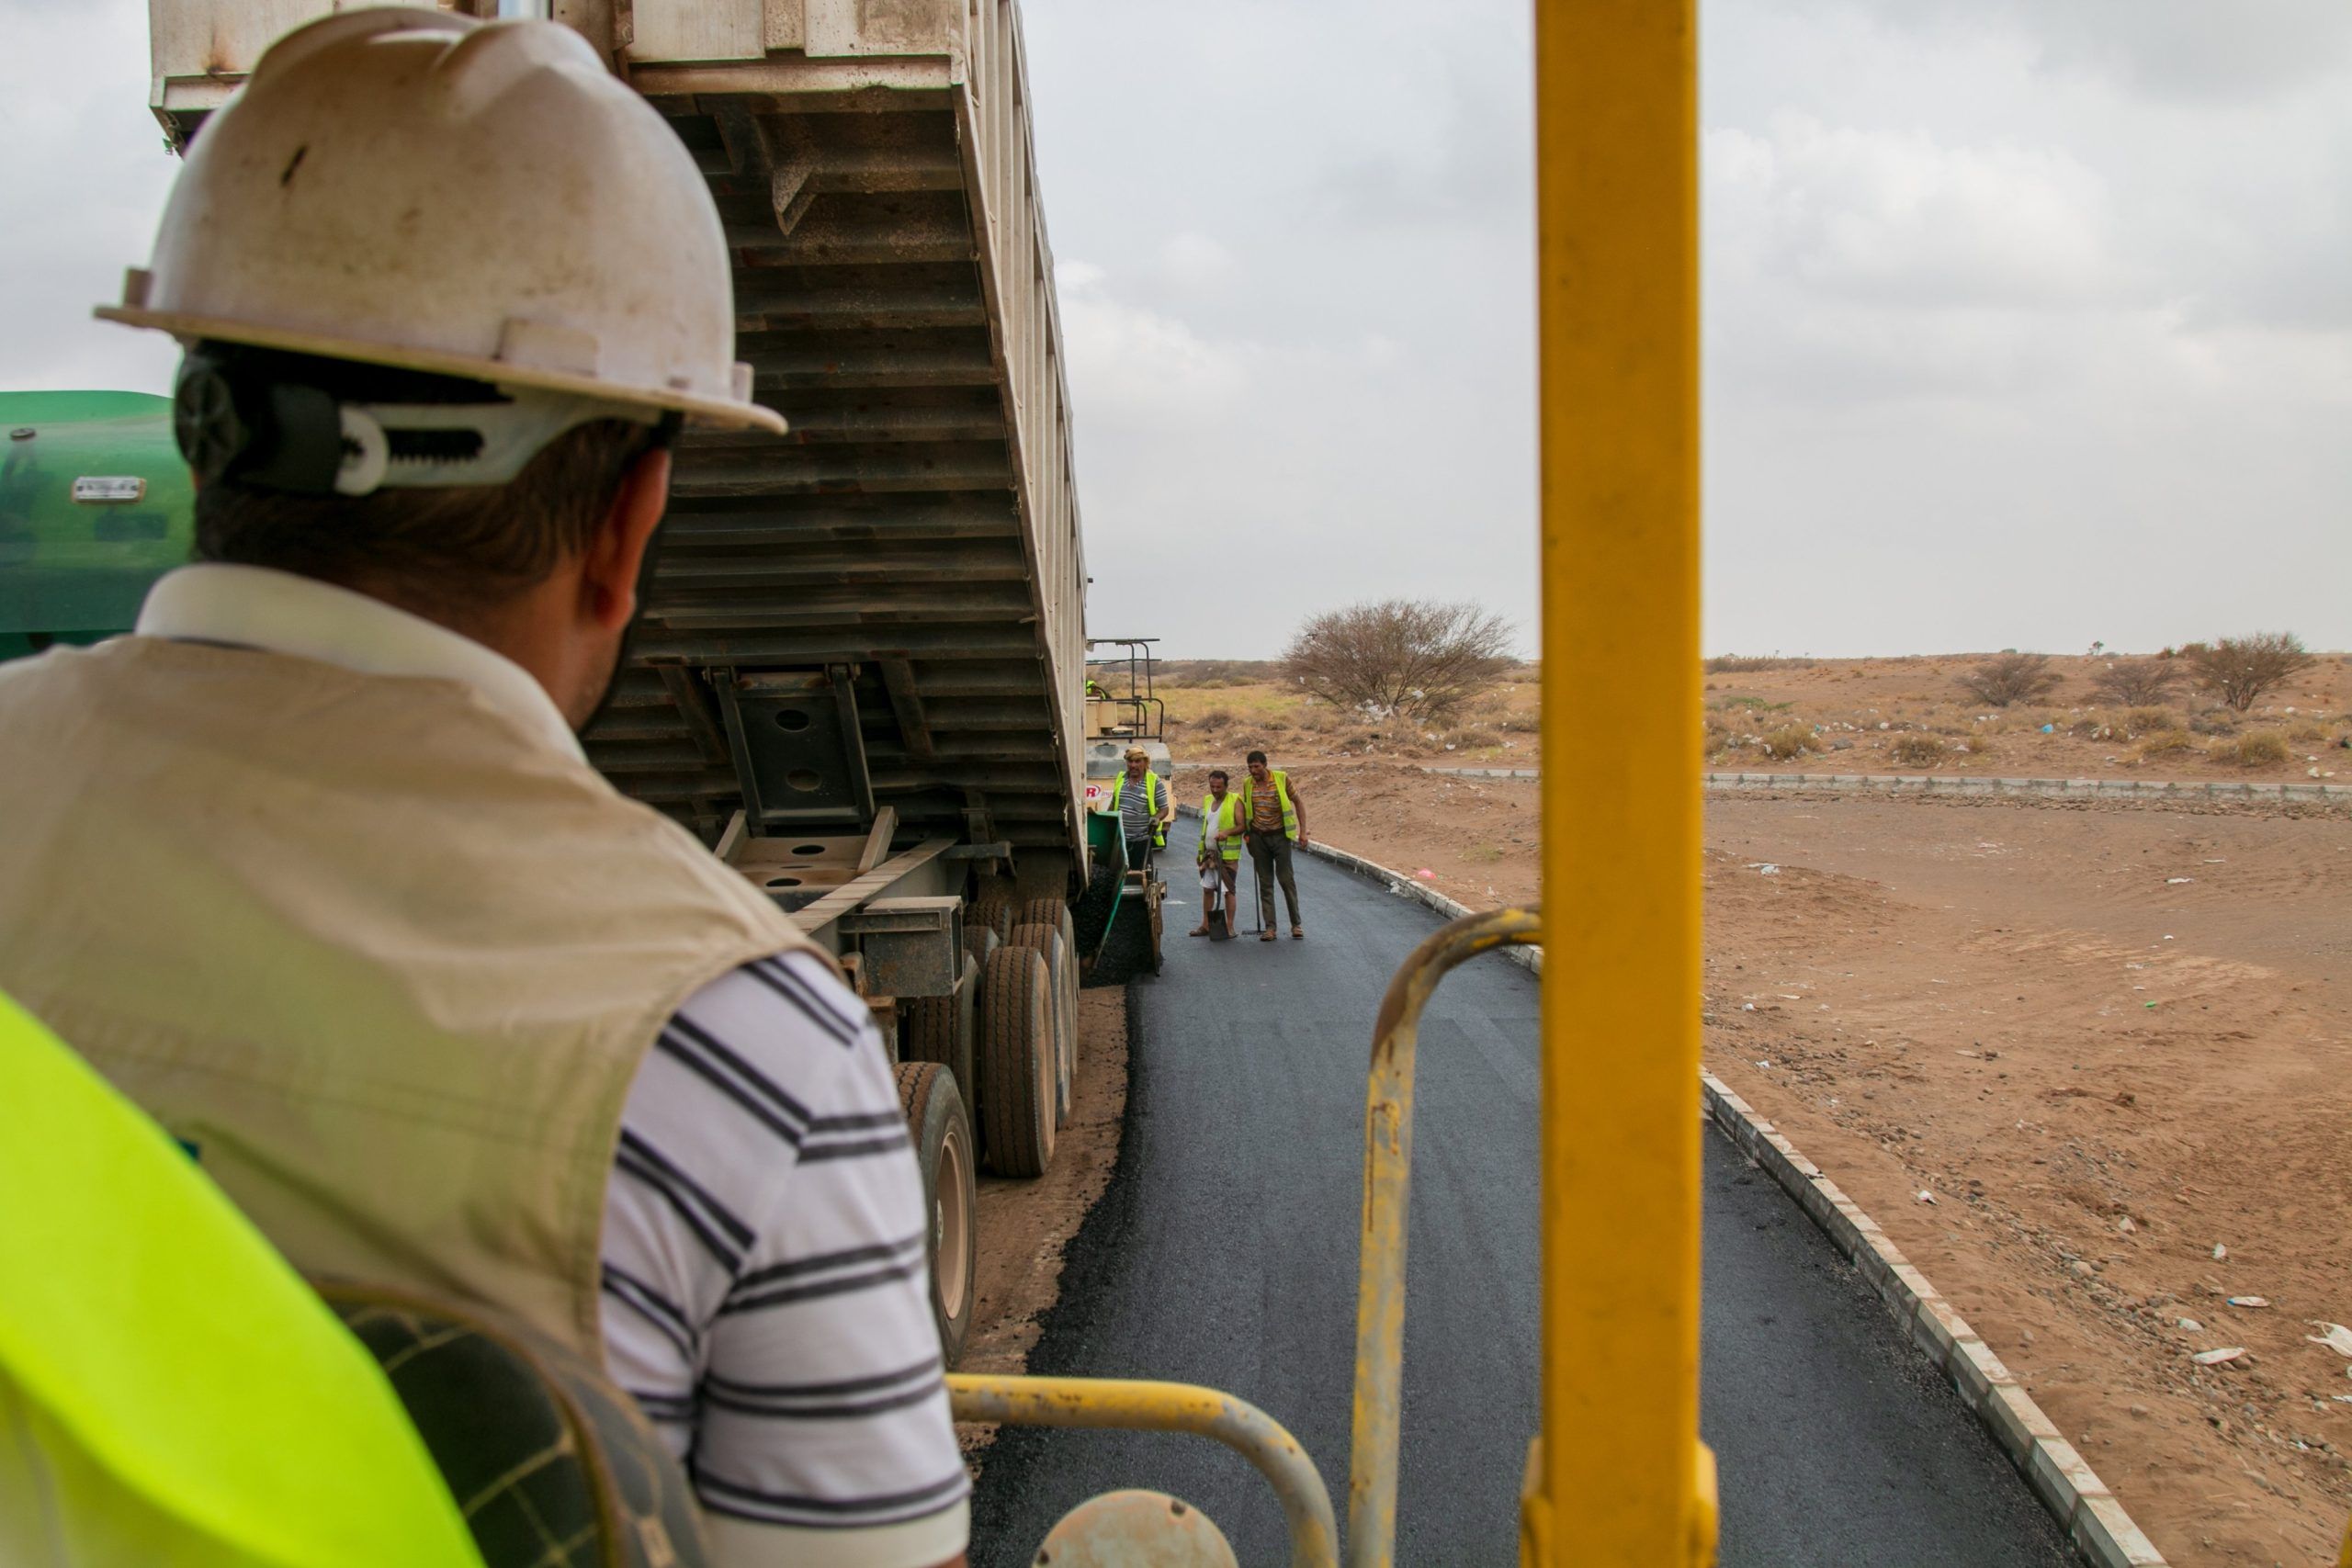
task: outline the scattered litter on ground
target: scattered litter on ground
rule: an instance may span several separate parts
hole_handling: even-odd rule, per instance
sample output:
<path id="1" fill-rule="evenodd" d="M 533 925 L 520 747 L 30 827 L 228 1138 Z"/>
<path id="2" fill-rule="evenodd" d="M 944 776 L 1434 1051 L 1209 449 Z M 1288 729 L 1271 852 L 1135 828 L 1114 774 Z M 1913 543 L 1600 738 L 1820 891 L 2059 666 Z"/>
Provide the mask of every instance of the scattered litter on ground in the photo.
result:
<path id="1" fill-rule="evenodd" d="M 1777 863 L 1766 863 L 1758 867 L 1761 875 L 1779 875 L 1781 869 Z"/>
<path id="2" fill-rule="evenodd" d="M 2134 1221 L 2128 1214 L 2120 1218 L 2118 1224 L 2118 1231 L 2121 1234 L 2127 1235 L 2135 1234 L 2138 1228 Z"/>
<path id="3" fill-rule="evenodd" d="M 2203 1333 L 2202 1325 L 2193 1318 L 2182 1317 L 2177 1320 L 2177 1325 L 2182 1331 L 2188 1333 Z"/>
<path id="4" fill-rule="evenodd" d="M 2196 1363 L 2202 1366 L 2213 1366 L 2236 1360 L 2246 1354 L 2244 1347 L 2223 1347 L 2195 1353 L 2189 1358 Z"/>
<path id="5" fill-rule="evenodd" d="M 1415 874 L 1417 877 L 1425 880 L 1435 880 L 1435 873 L 1430 868 L 1423 867 L 1417 869 Z"/>
<path id="6" fill-rule="evenodd" d="M 1921 1203 L 1932 1205 L 1939 1203 L 1932 1190 L 1922 1189 L 1917 1192 L 1916 1201 Z"/>
<path id="7" fill-rule="evenodd" d="M 2324 1345 L 2348 1358 L 2352 1358 L 2352 1329 L 2342 1325 L 2312 1319 L 2312 1325 L 2323 1329 L 2322 1335 L 2304 1337 L 2307 1342 Z"/>
<path id="8" fill-rule="evenodd" d="M 2235 1307 L 2249 1309 L 2267 1308 L 2271 1304 L 2266 1297 L 2249 1295 L 2247 1296 L 2233 1296 L 2227 1298 L 2227 1304 Z"/>
<path id="9" fill-rule="evenodd" d="M 2216 1244 L 2212 1249 L 2211 1256 L 2214 1260 L 2218 1261 L 2226 1259 L 2228 1253 L 2227 1246 L 2221 1244 Z"/>
<path id="10" fill-rule="evenodd" d="M 2180 885 L 2193 883 L 2195 879 L 2191 877 L 2181 876 L 2166 878 L 2167 885 Z"/>

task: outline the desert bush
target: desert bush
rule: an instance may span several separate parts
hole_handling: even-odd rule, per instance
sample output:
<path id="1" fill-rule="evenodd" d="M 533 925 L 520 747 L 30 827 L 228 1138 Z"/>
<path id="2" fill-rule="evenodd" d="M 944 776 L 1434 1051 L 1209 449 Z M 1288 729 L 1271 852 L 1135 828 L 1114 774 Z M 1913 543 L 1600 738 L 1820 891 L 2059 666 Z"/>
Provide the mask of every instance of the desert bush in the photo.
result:
<path id="1" fill-rule="evenodd" d="M 2135 739 L 2160 730 L 2174 728 L 2177 722 L 2176 716 L 2169 710 L 2157 707 L 2134 707 L 2121 716 L 2121 725 L 2128 738 Z"/>
<path id="2" fill-rule="evenodd" d="M 1789 725 L 1775 729 L 1762 736 L 1759 745 L 1766 756 L 1778 761 L 1793 760 L 1822 750 L 1824 744 L 1809 727 L 1801 725 Z"/>
<path id="3" fill-rule="evenodd" d="M 2134 660 L 2117 659 L 2106 661 L 2091 680 L 2091 693 L 2099 701 L 2133 708 L 2166 701 L 2183 679 L 2185 672 L 2177 662 L 2160 659 Z"/>
<path id="4" fill-rule="evenodd" d="M 2292 740 L 2302 742 L 2324 741 L 2330 739 L 2333 732 L 2323 723 L 2307 721 L 2297 725 L 2288 730 L 2288 738 Z"/>
<path id="5" fill-rule="evenodd" d="M 1284 734 L 1289 732 L 1293 727 L 1287 720 L 1278 716 L 1270 716 L 1262 721 L 1261 728 L 1270 734 Z"/>
<path id="6" fill-rule="evenodd" d="M 1989 736 L 1982 733 L 1976 733 L 1969 736 L 1960 743 L 1961 749 L 1973 756 L 1989 756 L 1997 750 Z"/>
<path id="7" fill-rule="evenodd" d="M 1500 734 L 1491 729 L 1473 725 L 1457 728 L 1444 735 L 1443 739 L 1460 751 L 1499 747 L 1502 742 Z"/>
<path id="8" fill-rule="evenodd" d="M 2040 701 L 2061 684 L 2061 674 L 2049 669 L 2048 655 L 2013 652 L 2000 654 L 1958 677 L 1958 684 L 1972 696 L 1989 706 L 2005 707 L 2019 702 Z"/>
<path id="9" fill-rule="evenodd" d="M 2258 633 L 2245 637 L 2219 638 L 2211 645 L 2191 644 L 2181 649 L 2199 686 L 2217 694 L 2225 705 L 2243 714 L 2264 694 L 2317 661 L 2293 633 Z"/>
<path id="10" fill-rule="evenodd" d="M 1510 624 L 1473 604 L 1391 600 L 1320 613 L 1302 625 L 1283 655 L 1283 673 L 1311 694 L 1336 705 L 1401 716 L 1424 725 L 1446 722 L 1511 668 Z"/>
<path id="11" fill-rule="evenodd" d="M 2246 733 L 2232 739 L 2216 742 L 2208 752 L 2216 760 L 2248 767 L 2283 763 L 2290 760 L 2290 753 L 2284 738 L 2275 732 L 2258 731 Z"/>
<path id="12" fill-rule="evenodd" d="M 2197 738 L 2188 730 L 2177 727 L 2154 730 L 2140 742 L 2139 754 L 2143 760 L 2195 751 Z"/>
<path id="13" fill-rule="evenodd" d="M 1207 711 L 1190 722 L 1201 729 L 1211 731 L 1225 729 L 1236 723 L 1236 716 L 1228 708 L 1217 707 Z"/>
<path id="14" fill-rule="evenodd" d="M 1504 716 L 1498 727 L 1507 733 L 1540 733 L 1540 721 L 1537 714 L 1514 714 Z"/>
<path id="15" fill-rule="evenodd" d="M 1907 766 L 1933 766 L 1943 758 L 1945 750 L 1942 742 L 1931 736 L 1921 734 L 1905 734 L 1895 738 L 1889 746 L 1889 757 L 1894 762 Z"/>
<path id="16" fill-rule="evenodd" d="M 2213 709 L 2194 715 L 2188 720 L 2188 728 L 2195 734 L 2210 737 L 2226 737 L 2237 735 L 2239 727 L 2226 709 Z"/>
<path id="17" fill-rule="evenodd" d="M 1702 668 L 1706 673 L 1742 673 L 1811 668 L 1817 661 L 1809 658 L 1784 658 L 1777 656 L 1741 656 L 1729 654 L 1703 660 Z"/>

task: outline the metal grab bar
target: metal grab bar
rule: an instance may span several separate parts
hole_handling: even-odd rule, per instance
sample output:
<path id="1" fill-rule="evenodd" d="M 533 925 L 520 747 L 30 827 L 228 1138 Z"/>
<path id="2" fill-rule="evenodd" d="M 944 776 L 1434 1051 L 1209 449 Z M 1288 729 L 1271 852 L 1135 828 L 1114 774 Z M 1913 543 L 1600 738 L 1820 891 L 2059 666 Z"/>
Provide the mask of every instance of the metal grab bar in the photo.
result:
<path id="1" fill-rule="evenodd" d="M 1248 1459 L 1272 1485 L 1289 1525 L 1292 1568 L 1339 1568 L 1334 1507 L 1318 1471 L 1296 1439 L 1274 1419 L 1245 1400 L 1200 1385 L 1148 1381 L 950 1373 L 946 1379 L 954 1418 L 958 1421 L 1186 1432 L 1215 1438 Z"/>
<path id="2" fill-rule="evenodd" d="M 1408 1208 L 1411 1167 L 1415 1053 L 1421 1013 L 1444 974 L 1473 956 L 1507 945 L 1541 943 L 1542 929 L 1537 910 L 1508 908 L 1454 919 L 1419 944 L 1395 973 L 1375 1021 L 1367 1095 L 1359 1297 L 1347 1543 L 1349 1568 L 1385 1568 L 1393 1562 L 1400 1427 Z"/>

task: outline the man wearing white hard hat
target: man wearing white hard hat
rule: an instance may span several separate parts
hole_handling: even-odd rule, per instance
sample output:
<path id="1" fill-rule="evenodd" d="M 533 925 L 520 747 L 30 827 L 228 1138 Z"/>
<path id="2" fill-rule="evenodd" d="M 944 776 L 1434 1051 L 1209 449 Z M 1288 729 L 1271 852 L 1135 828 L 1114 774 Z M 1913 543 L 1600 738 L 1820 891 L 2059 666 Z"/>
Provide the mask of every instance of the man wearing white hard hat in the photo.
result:
<path id="1" fill-rule="evenodd" d="M 720 222 L 688 152 L 568 28 L 369 8 L 318 20 L 281 39 L 193 143 L 147 267 L 103 315 L 181 339 L 176 433 L 198 479 L 196 563 L 158 582 L 131 637 L 0 670 L 0 982 L 157 1118 L 300 1268 L 498 1303 L 605 1365 L 688 1461 L 719 1562 L 918 1568 L 961 1557 L 969 1488 L 952 1433 L 925 1279 L 926 1213 L 889 1067 L 865 1006 L 777 909 L 666 818 L 619 795 L 586 763 L 576 739 L 614 678 L 683 422 L 781 431 L 733 358 L 731 291 Z"/>

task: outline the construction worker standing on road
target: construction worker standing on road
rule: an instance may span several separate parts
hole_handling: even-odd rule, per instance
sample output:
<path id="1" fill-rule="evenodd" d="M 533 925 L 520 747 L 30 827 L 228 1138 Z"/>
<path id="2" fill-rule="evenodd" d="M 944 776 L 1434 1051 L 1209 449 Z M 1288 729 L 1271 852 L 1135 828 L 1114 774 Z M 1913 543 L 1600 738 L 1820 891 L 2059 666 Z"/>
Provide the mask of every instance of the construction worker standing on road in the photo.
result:
<path id="1" fill-rule="evenodd" d="M 1165 847 L 1165 828 L 1173 818 L 1173 807 L 1162 780 L 1149 769 L 1149 754 L 1140 747 L 1130 747 L 1125 753 L 1125 772 L 1114 781 L 1106 810 L 1120 816 L 1128 866 L 1140 868 L 1148 863 L 1151 851 Z"/>
<path id="2" fill-rule="evenodd" d="M 1200 811 L 1202 831 L 1196 860 L 1203 880 L 1203 922 L 1190 933 L 1196 936 L 1207 935 L 1221 903 L 1230 933 L 1242 840 L 1239 797 L 1228 790 L 1228 774 L 1222 769 L 1211 771 Z"/>
<path id="3" fill-rule="evenodd" d="M 865 1007 L 777 908 L 670 820 L 613 790 L 576 741 L 613 682 L 683 422 L 781 431 L 733 357 L 734 309 L 720 219 L 684 145 L 567 27 L 390 8 L 347 10 L 288 34 L 197 138 L 167 206 L 152 262 L 107 316 L 182 339 L 175 427 L 198 480 L 195 564 L 156 584 L 130 637 L 0 670 L 0 982 L 177 1137 L 262 1231 L 302 1269 L 497 1303 L 608 1370 L 690 1463 L 718 1561 L 912 1567 L 962 1560 L 969 1487 L 951 1427 L 926 1280 L 927 1216 L 890 1067 Z"/>
<path id="4" fill-rule="evenodd" d="M 1261 941 L 1275 941 L 1275 903 L 1270 877 L 1277 877 L 1288 909 L 1293 940 L 1304 938 L 1295 878 L 1293 849 L 1309 843 L 1302 805 L 1286 772 L 1269 768 L 1266 752 L 1253 749 L 1246 756 L 1247 772 L 1239 790 L 1239 813 L 1243 820 L 1260 907 Z"/>

